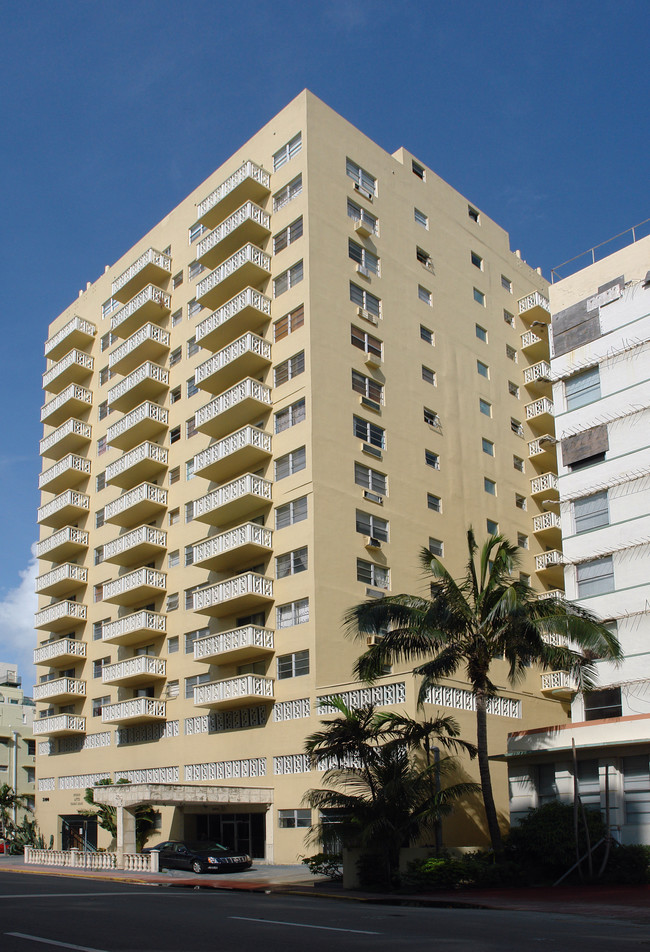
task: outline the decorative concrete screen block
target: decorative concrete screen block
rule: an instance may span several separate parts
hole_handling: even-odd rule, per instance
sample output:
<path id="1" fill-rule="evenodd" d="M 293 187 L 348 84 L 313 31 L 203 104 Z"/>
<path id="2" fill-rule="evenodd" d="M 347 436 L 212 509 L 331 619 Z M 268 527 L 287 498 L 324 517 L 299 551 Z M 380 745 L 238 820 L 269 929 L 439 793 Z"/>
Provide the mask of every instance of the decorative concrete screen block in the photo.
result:
<path id="1" fill-rule="evenodd" d="M 110 746 L 111 742 L 111 731 L 100 732 L 82 737 L 65 737 L 59 738 L 58 749 L 58 753 L 73 753 L 94 748 Z"/>
<path id="2" fill-rule="evenodd" d="M 428 690 L 426 702 L 442 706 L 463 710 L 476 711 L 476 700 L 474 695 L 471 691 L 443 686 L 436 686 Z M 494 715 L 515 718 L 521 718 L 521 700 L 512 698 L 497 697 L 489 698 L 487 704 L 488 713 Z"/>
<path id="3" fill-rule="evenodd" d="M 44 741 L 38 743 L 38 756 L 49 756 L 55 752 L 54 747 L 54 741 Z"/>
<path id="4" fill-rule="evenodd" d="M 185 770 L 185 781 L 207 781 L 266 776 L 266 757 L 241 760 L 186 765 Z"/>
<path id="5" fill-rule="evenodd" d="M 584 344 L 598 339 L 601 335 L 599 311 L 598 307 L 591 309 L 587 308 L 589 301 L 586 299 L 555 314 L 552 319 L 552 328 L 554 355 L 558 357 Z"/>
<path id="6" fill-rule="evenodd" d="M 273 711 L 273 721 L 279 722 L 305 718 L 311 716 L 311 704 L 309 698 L 299 699 L 281 702 L 277 702 L 274 706 Z"/>
<path id="7" fill-rule="evenodd" d="M 312 769 L 309 755 L 305 754 L 291 754 L 287 755 L 275 756 L 273 759 L 273 770 L 275 775 L 296 774 L 307 773 Z"/>
<path id="8" fill-rule="evenodd" d="M 576 463 L 607 452 L 609 448 L 607 425 L 602 424 L 562 440 L 561 444 L 563 465 L 568 466 Z"/>
<path id="9" fill-rule="evenodd" d="M 59 777 L 59 790 L 82 789 L 94 786 L 105 780 L 110 780 L 111 776 L 110 772 L 100 772 L 98 773 L 86 774 L 65 776 Z"/>
<path id="10" fill-rule="evenodd" d="M 117 732 L 116 743 L 120 746 L 136 743 L 143 743 L 161 740 L 164 738 L 175 737 L 179 735 L 179 720 L 162 723 L 152 723 L 130 726 L 132 727 L 119 728 Z"/>
<path id="11" fill-rule="evenodd" d="M 131 783 L 178 783 L 180 778 L 180 769 L 177 765 L 168 767 L 159 767 L 140 769 L 135 769 L 115 772 L 115 783 L 125 779 Z"/>
<path id="12" fill-rule="evenodd" d="M 51 777 L 52 778 L 40 778 L 37 785 L 39 792 L 51 791 L 55 790 L 55 778 Z"/>
<path id="13" fill-rule="evenodd" d="M 328 704 L 333 696 L 340 697 L 348 707 L 361 707 L 368 704 L 372 704 L 376 706 L 385 706 L 406 702 L 405 682 L 396 682 L 396 683 L 364 688 L 335 695 L 319 696 L 317 702 L 321 713 L 334 713 L 335 709 Z"/>

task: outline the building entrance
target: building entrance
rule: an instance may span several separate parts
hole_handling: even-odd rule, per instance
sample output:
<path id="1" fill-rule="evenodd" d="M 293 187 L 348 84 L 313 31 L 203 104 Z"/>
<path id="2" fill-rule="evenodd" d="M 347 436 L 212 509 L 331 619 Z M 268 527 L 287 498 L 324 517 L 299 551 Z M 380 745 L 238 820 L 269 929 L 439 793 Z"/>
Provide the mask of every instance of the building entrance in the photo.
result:
<path id="1" fill-rule="evenodd" d="M 61 825 L 61 848 L 65 850 L 76 849 L 84 851 L 95 851 L 97 847 L 97 818 L 80 815 L 60 815 Z"/>
<path id="2" fill-rule="evenodd" d="M 265 813 L 251 813 L 197 814 L 194 818 L 196 822 L 196 840 L 214 840 L 239 853 L 246 853 L 254 858 L 261 859 L 265 858 L 265 847 L 266 833 L 265 829 L 266 817 Z"/>

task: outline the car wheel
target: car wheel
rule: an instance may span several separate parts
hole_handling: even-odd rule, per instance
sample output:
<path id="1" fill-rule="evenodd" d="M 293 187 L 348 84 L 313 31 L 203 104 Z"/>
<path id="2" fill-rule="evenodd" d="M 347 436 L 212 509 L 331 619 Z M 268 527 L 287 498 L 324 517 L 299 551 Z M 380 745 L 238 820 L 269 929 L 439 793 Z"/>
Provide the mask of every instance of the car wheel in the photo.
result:
<path id="1" fill-rule="evenodd" d="M 192 864 L 192 868 L 193 872 L 198 874 L 203 872 L 203 867 L 199 861 L 194 861 Z"/>

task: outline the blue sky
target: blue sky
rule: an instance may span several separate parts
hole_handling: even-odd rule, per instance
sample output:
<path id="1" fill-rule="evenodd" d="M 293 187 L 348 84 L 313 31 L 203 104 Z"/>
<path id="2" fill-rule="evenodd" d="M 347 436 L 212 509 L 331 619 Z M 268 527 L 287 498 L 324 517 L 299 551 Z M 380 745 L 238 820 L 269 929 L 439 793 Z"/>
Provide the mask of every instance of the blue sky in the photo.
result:
<path id="1" fill-rule="evenodd" d="M 47 324 L 85 287 L 305 86 L 391 152 L 403 144 L 510 232 L 512 246 L 548 276 L 554 266 L 650 216 L 646 187 L 649 147 L 647 52 L 650 6 L 646 0 L 588 0 L 412 2 L 321 0 L 319 4 L 241 0 L 236 3 L 157 0 L 23 0 L 4 5 L 0 43 L 0 116 L 4 142 L 0 155 L 3 283 L 0 291 L 5 347 L 0 385 L 4 408 L 0 472 L 0 659 L 19 660 L 26 682 L 32 682 L 26 661 L 33 638 L 29 631 L 34 606 L 30 549 L 36 538 L 40 381 Z"/>

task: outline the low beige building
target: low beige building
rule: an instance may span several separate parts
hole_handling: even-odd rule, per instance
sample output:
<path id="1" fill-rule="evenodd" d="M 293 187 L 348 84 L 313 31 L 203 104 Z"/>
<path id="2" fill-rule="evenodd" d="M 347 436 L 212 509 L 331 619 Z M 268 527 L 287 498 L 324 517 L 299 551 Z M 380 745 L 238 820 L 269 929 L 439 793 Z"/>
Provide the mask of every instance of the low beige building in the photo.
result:
<path id="1" fill-rule="evenodd" d="M 10 810 L 10 819 L 15 823 L 20 823 L 25 814 L 31 817 L 34 804 L 35 780 L 35 743 L 32 727 L 34 712 L 34 703 L 31 698 L 25 697 L 16 665 L 0 661 L 0 786 L 6 784 L 25 799 L 23 806 Z"/>

